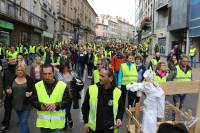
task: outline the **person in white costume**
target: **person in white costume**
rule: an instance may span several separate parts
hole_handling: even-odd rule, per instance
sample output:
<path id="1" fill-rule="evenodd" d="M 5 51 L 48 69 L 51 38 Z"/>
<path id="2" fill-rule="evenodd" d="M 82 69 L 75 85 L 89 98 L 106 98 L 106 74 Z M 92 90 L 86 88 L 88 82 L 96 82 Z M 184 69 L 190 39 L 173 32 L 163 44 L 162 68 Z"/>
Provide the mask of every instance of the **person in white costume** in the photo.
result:
<path id="1" fill-rule="evenodd" d="M 154 74 L 152 70 L 151 69 L 146 71 L 145 72 L 143 76 L 144 76 L 145 82 L 143 83 L 132 84 L 128 84 L 126 87 L 126 89 L 131 91 L 133 92 L 137 91 L 141 91 L 145 93 L 146 97 L 144 101 L 143 119 L 142 122 L 142 132 L 145 133 L 156 133 L 157 131 L 157 118 L 163 118 L 164 116 L 165 97 L 165 95 L 163 89 L 155 82 L 154 81 Z"/>

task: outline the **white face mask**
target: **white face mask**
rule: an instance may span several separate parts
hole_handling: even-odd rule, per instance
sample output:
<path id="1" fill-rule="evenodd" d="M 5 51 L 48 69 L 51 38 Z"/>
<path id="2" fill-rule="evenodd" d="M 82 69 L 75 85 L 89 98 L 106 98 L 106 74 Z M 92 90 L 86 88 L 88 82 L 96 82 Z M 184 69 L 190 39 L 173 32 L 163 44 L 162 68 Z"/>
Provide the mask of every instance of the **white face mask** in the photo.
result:
<path id="1" fill-rule="evenodd" d="M 154 75 L 152 69 L 150 67 L 150 69 L 145 71 L 143 75 L 147 82 L 148 81 L 153 81 L 154 77 Z"/>

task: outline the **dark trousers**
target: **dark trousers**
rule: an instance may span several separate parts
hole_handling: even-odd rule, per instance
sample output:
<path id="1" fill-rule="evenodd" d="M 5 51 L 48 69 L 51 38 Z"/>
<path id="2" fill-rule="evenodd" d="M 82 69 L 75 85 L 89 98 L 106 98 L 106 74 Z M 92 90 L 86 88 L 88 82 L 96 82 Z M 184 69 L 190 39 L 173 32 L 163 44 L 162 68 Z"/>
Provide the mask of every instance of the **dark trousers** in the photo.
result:
<path id="1" fill-rule="evenodd" d="M 12 102 L 11 104 L 12 96 L 7 94 L 6 95 L 4 103 L 4 107 L 5 111 L 4 114 L 4 118 L 2 122 L 2 125 L 8 127 L 10 123 L 12 108 Z"/>
<path id="2" fill-rule="evenodd" d="M 186 95 L 184 94 L 179 94 L 177 95 L 173 95 L 173 101 L 175 106 L 178 102 L 179 104 L 179 109 L 182 109 L 183 103 L 185 99 Z"/>
<path id="3" fill-rule="evenodd" d="M 88 76 L 92 76 L 93 68 L 93 64 L 89 64 L 87 65 L 88 71 Z"/>
<path id="4" fill-rule="evenodd" d="M 70 99 L 67 105 L 66 110 L 66 114 L 65 119 L 66 117 L 65 126 L 66 128 L 68 124 L 66 123 L 72 120 L 71 113 L 72 99 Z"/>
<path id="5" fill-rule="evenodd" d="M 126 96 L 128 92 L 128 106 L 131 105 L 131 106 L 135 106 L 136 103 L 139 102 L 139 97 L 137 97 L 137 92 L 133 92 L 129 91 L 126 90 L 126 86 L 122 85 L 121 87 L 122 93 L 122 100 L 125 108 L 126 100 Z"/>

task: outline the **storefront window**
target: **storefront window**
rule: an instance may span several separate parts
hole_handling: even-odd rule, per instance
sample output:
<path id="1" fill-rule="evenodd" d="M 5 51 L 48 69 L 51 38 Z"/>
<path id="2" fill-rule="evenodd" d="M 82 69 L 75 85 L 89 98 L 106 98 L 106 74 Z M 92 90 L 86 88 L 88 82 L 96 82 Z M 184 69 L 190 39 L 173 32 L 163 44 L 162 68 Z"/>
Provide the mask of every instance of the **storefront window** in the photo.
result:
<path id="1" fill-rule="evenodd" d="M 158 44 L 160 49 L 159 49 L 161 54 L 165 54 L 166 44 L 166 38 L 165 37 L 163 38 L 158 38 Z"/>
<path id="2" fill-rule="evenodd" d="M 9 32 L 3 31 L 0 30 L 0 44 L 3 44 L 5 46 L 9 46 L 10 44 L 10 36 Z"/>

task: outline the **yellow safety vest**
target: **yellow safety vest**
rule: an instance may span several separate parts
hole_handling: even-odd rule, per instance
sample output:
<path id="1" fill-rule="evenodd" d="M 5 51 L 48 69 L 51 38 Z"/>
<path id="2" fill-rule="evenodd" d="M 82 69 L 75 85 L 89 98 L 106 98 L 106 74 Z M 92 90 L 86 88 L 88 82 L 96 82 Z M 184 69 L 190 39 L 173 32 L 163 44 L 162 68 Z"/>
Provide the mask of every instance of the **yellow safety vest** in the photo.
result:
<path id="1" fill-rule="evenodd" d="M 17 47 L 17 51 L 20 53 L 23 53 L 24 52 L 23 48 L 24 49 L 23 45 L 21 45 Z"/>
<path id="2" fill-rule="evenodd" d="M 138 73 L 136 67 L 136 65 L 135 64 L 131 64 L 131 68 L 129 71 L 129 68 L 127 64 L 128 63 L 123 63 L 122 65 L 121 63 L 122 74 L 123 72 L 122 79 L 122 83 L 120 84 L 125 85 L 132 83 L 136 83 L 138 79 Z"/>
<path id="3" fill-rule="evenodd" d="M 27 55 L 28 55 L 28 50 L 25 46 L 24 51 L 25 51 L 24 54 Z"/>
<path id="4" fill-rule="evenodd" d="M 36 52 L 38 55 L 41 47 L 39 46 L 37 47 L 36 48 Z"/>
<path id="5" fill-rule="evenodd" d="M 37 111 L 37 116 L 36 127 L 41 128 L 58 129 L 63 129 L 65 126 L 65 110 L 60 110 L 58 111 Z M 64 93 L 66 88 L 66 84 L 64 82 L 60 81 L 59 80 L 55 87 L 51 95 L 49 96 L 46 91 L 45 86 L 43 82 L 44 81 L 39 81 L 39 82 L 35 84 L 35 86 L 39 102 L 45 104 L 52 104 L 61 102 L 63 98 Z"/>
<path id="6" fill-rule="evenodd" d="M 111 51 L 107 52 L 108 51 L 104 51 L 104 54 L 106 58 L 111 57 Z"/>
<path id="7" fill-rule="evenodd" d="M 7 59 L 10 54 L 10 50 L 6 50 L 6 55 Z"/>
<path id="8" fill-rule="evenodd" d="M 29 53 L 34 54 L 36 53 L 35 46 L 30 46 L 29 49 Z"/>
<path id="9" fill-rule="evenodd" d="M 52 64 L 60 64 L 61 58 L 59 55 L 56 60 L 53 55 L 52 58 Z"/>
<path id="10" fill-rule="evenodd" d="M 18 53 L 17 51 L 13 52 L 15 53 L 9 52 L 8 56 L 10 56 L 15 59 L 17 59 Z"/>
<path id="11" fill-rule="evenodd" d="M 167 82 L 167 80 L 168 74 L 165 75 L 165 76 L 161 78 L 160 76 L 156 75 L 155 77 L 155 81 L 158 83 L 163 83 Z"/>
<path id="12" fill-rule="evenodd" d="M 46 52 L 45 50 L 43 57 L 43 63 L 45 63 L 46 59 Z M 53 52 L 51 50 L 51 57 L 50 58 L 52 62 L 53 56 Z"/>
<path id="13" fill-rule="evenodd" d="M 89 88 L 89 94 L 90 98 L 89 102 L 90 106 L 89 116 L 88 123 L 90 129 L 94 131 L 96 130 L 96 120 L 97 112 L 98 96 L 98 89 L 97 85 L 90 85 Z M 114 122 L 115 122 L 118 110 L 118 104 L 121 94 L 121 90 L 117 88 L 115 88 L 113 92 L 113 114 Z M 114 133 L 117 133 L 118 131 L 118 129 L 114 129 Z"/>
<path id="14" fill-rule="evenodd" d="M 174 79 L 174 81 L 191 81 L 192 73 L 192 71 L 190 70 L 186 71 L 188 72 L 186 73 L 183 71 L 181 69 L 179 65 L 176 66 L 177 71 L 176 75 Z"/>
<path id="15" fill-rule="evenodd" d="M 195 56 L 196 48 L 193 48 L 191 49 L 190 50 L 189 56 Z"/>
<path id="16" fill-rule="evenodd" d="M 94 84 L 98 83 L 99 81 L 99 76 L 100 78 L 99 74 L 99 70 L 94 70 L 93 72 Z"/>

